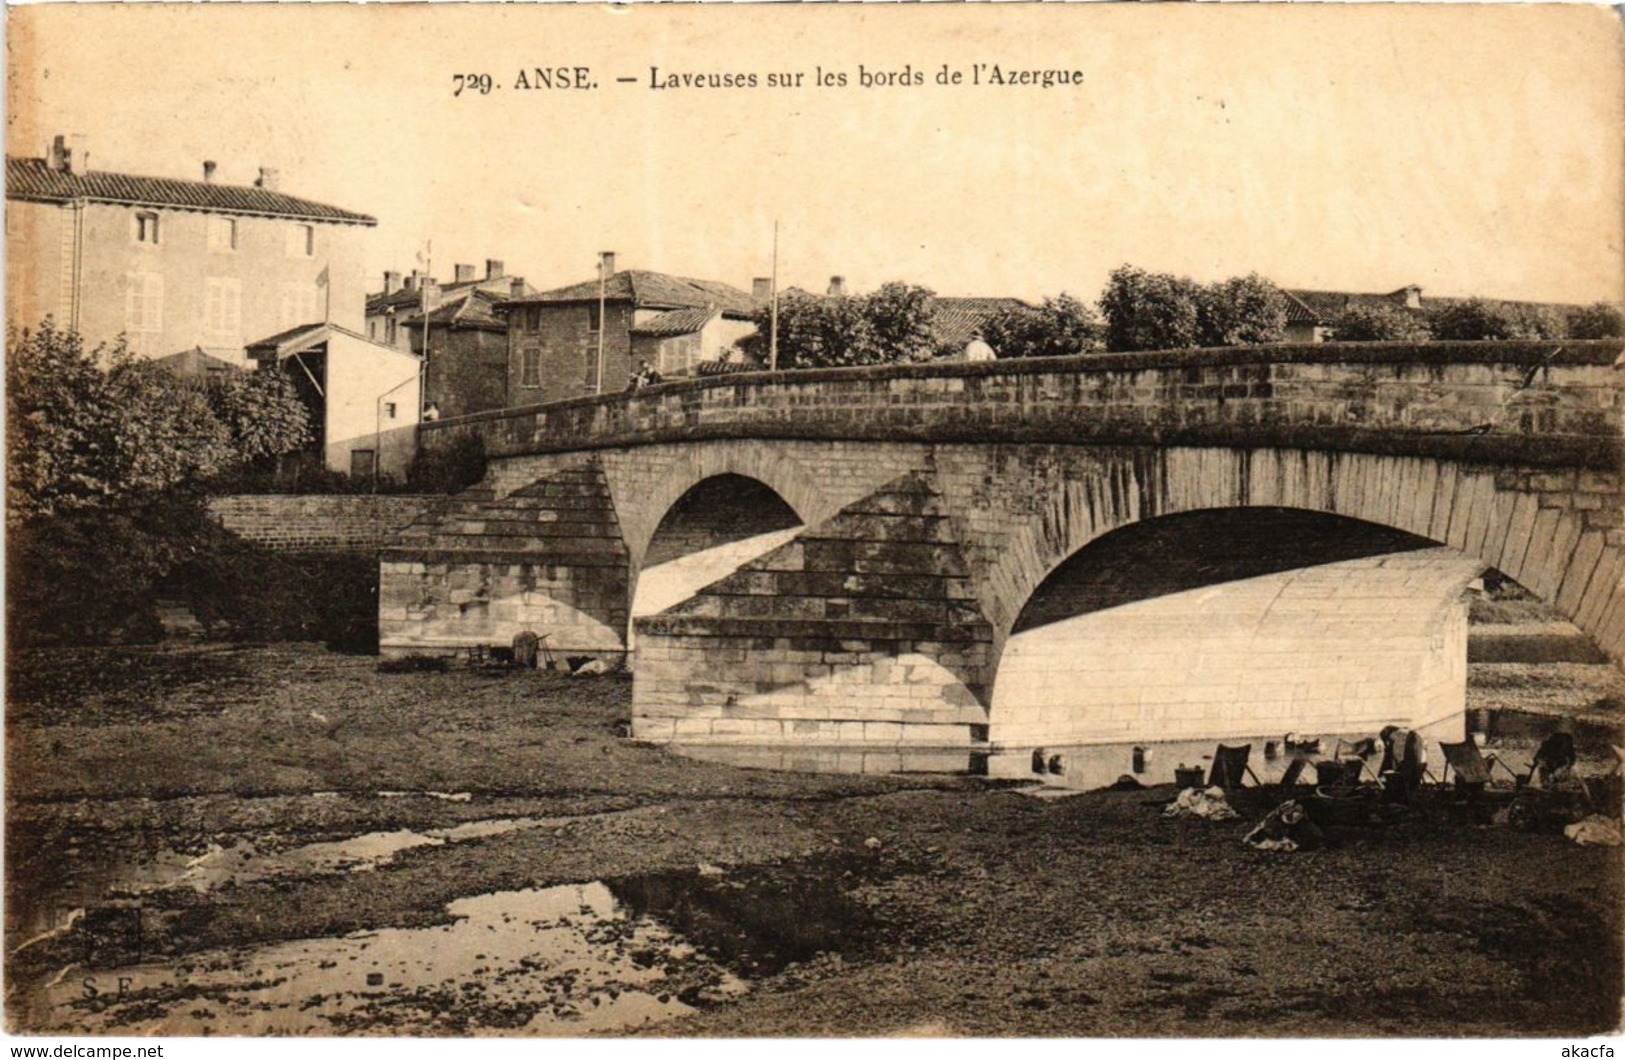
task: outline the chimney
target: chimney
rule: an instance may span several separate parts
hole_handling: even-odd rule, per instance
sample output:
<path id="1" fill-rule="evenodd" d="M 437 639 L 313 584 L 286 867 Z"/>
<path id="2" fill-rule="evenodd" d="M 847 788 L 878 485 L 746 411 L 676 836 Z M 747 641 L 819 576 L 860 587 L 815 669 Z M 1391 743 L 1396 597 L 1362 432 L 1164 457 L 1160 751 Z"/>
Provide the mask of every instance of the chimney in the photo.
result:
<path id="1" fill-rule="evenodd" d="M 414 270 L 404 280 L 402 289 L 408 291 L 414 291 L 418 289 L 418 285 L 421 278 L 421 272 L 418 270 Z"/>
<path id="2" fill-rule="evenodd" d="M 505 273 L 505 266 L 503 261 L 495 259 L 486 259 L 485 264 L 485 276 L 486 280 L 493 280 L 502 278 Z"/>
<path id="3" fill-rule="evenodd" d="M 1421 309 L 1421 288 L 1416 285 L 1409 285 L 1404 289 L 1405 299 L 1405 306 L 1409 309 Z"/>
<path id="4" fill-rule="evenodd" d="M 752 280 L 752 296 L 758 301 L 767 302 L 772 296 L 772 279 L 759 277 Z"/>
<path id="5" fill-rule="evenodd" d="M 397 271 L 384 271 L 384 295 L 392 294 L 401 288 L 401 274 Z"/>
<path id="6" fill-rule="evenodd" d="M 475 279 L 475 267 L 471 264 L 457 264 L 454 268 L 454 283 L 459 284 L 470 282 Z"/>
<path id="7" fill-rule="evenodd" d="M 54 171 L 75 175 L 83 175 L 88 169 L 88 153 L 85 148 L 85 137 L 79 134 L 58 134 L 53 140 L 47 167 Z"/>
<path id="8" fill-rule="evenodd" d="M 259 174 L 255 182 L 255 187 L 271 192 L 279 191 L 280 178 L 278 169 L 261 166 L 259 170 Z"/>
<path id="9" fill-rule="evenodd" d="M 217 165 L 215 161 L 211 160 L 206 160 L 202 162 L 203 181 L 210 184 L 214 181 Z"/>
<path id="10" fill-rule="evenodd" d="M 524 279 L 516 276 L 511 278 L 510 285 L 510 297 L 517 299 L 523 297 L 526 292 L 526 287 Z"/>
<path id="11" fill-rule="evenodd" d="M 828 297 L 842 297 L 845 295 L 844 276 L 836 275 L 831 277 L 827 291 Z"/>
<path id="12" fill-rule="evenodd" d="M 600 266 L 601 274 L 606 277 L 614 274 L 616 270 L 615 252 L 611 251 L 609 252 L 601 252 L 600 259 Z"/>

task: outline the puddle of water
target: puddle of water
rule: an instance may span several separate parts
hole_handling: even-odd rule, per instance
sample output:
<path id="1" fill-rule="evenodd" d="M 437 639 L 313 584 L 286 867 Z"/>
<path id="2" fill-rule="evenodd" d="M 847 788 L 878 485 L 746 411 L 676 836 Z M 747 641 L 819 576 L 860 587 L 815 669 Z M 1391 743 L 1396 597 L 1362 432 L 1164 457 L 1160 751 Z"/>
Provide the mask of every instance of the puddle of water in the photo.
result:
<path id="1" fill-rule="evenodd" d="M 499 818 L 467 822 L 451 827 L 418 832 L 403 830 L 373 832 L 335 841 L 306 844 L 283 850 L 263 850 L 250 840 L 226 846 L 212 843 L 202 855 L 193 856 L 166 849 L 142 860 L 106 865 L 81 865 L 70 884 L 55 889 L 37 908 L 7 908 L 13 937 L 25 939 L 12 952 L 61 932 L 86 910 L 106 902 L 176 888 L 188 888 L 202 895 L 221 887 L 277 878 L 372 871 L 391 862 L 401 851 L 428 846 L 436 846 L 567 823 L 568 818 Z"/>
<path id="2" fill-rule="evenodd" d="M 616 898 L 637 913 L 655 917 L 747 978 L 759 978 L 823 954 L 844 955 L 872 946 L 882 933 L 872 912 L 850 896 L 848 888 L 877 871 L 876 859 L 853 855 L 804 863 L 738 870 L 716 878 L 693 869 L 607 881 Z"/>
<path id="3" fill-rule="evenodd" d="M 76 1033 L 261 1035 L 375 1032 L 428 1035 L 566 1035 L 622 1030 L 688 1013 L 695 1006 L 736 996 L 746 985 L 652 919 L 626 910 L 602 882 L 490 894 L 456 901 L 445 907 L 456 923 L 194 955 L 175 962 L 139 964 L 94 972 L 101 996 L 88 998 L 78 972 L 46 987 L 32 1006 L 31 1027 Z"/>

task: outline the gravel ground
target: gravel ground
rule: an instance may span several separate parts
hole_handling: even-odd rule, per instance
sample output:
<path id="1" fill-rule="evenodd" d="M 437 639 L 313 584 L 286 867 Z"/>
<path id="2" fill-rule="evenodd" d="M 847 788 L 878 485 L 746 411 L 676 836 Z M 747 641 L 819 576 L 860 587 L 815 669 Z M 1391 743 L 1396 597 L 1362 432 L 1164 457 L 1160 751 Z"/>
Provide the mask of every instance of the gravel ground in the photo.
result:
<path id="1" fill-rule="evenodd" d="M 645 1033 L 694 1036 L 879 1034 L 1234 1036 L 1281 1035 L 1580 1035 L 1618 1028 L 1621 992 L 1620 850 L 1577 847 L 1557 833 L 1491 826 L 1443 796 L 1388 826 L 1333 829 L 1326 849 L 1289 854 L 1255 852 L 1239 839 L 1277 800 L 1262 790 L 1236 796 L 1240 820 L 1213 822 L 1161 817 L 1172 789 L 1092 793 L 1044 802 L 982 778 L 795 775 L 698 762 L 624 739 L 630 682 L 528 673 L 377 673 L 375 660 L 300 646 L 73 651 L 14 659 L 7 691 L 7 1019 L 14 1031 L 41 1030 L 53 1019 L 29 1003 L 30 990 L 77 961 L 114 965 L 134 958 L 125 939 L 87 937 L 89 917 L 41 938 L 57 910 L 102 908 L 131 893 L 130 868 L 223 851 L 271 855 L 378 831 L 446 829 L 491 819 L 546 818 L 546 825 L 401 850 L 372 871 L 294 871 L 203 890 L 174 885 L 144 892 L 140 958 L 175 966 L 226 949 L 448 923 L 447 903 L 487 893 L 604 880 L 624 905 L 661 920 L 750 986 L 742 995 L 698 1000 L 689 1014 L 647 1026 Z M 389 1025 L 358 1020 L 341 1029 L 375 1034 Z M 447 1034 L 468 1029 L 452 999 Z"/>

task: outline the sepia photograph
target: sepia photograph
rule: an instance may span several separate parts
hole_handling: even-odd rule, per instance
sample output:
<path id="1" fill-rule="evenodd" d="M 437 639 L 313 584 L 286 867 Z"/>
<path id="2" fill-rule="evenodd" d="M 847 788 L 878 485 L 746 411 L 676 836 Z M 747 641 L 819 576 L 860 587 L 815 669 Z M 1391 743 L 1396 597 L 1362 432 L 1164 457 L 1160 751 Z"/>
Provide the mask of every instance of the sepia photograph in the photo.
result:
<path id="1" fill-rule="evenodd" d="M 1625 978 L 1625 38 L 1617 9 L 1581 4 L 36 4 L 6 8 L 4 1032 L 14 1043 L 202 1038 L 491 1039 L 1091 1039 L 1191 1040 L 1384 1039 L 1548 1040 L 1539 1055 L 1613 1056 Z"/>

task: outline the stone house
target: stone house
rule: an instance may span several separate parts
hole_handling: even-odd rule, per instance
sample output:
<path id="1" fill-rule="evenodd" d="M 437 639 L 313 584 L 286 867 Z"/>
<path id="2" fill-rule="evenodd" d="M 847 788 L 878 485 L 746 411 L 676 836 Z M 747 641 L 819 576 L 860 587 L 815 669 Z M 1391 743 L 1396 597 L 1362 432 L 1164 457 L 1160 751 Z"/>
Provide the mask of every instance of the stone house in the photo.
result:
<path id="1" fill-rule="evenodd" d="M 264 168 L 250 187 L 217 181 L 215 163 L 203 162 L 200 181 L 90 170 L 81 138 L 57 136 L 44 157 L 7 157 L 6 276 L 8 322 L 33 327 L 48 315 L 93 346 L 126 335 L 132 351 L 154 359 L 189 350 L 246 367 L 245 340 L 324 320 L 358 331 L 363 325 L 362 253 L 374 217 L 282 193 L 278 171 Z"/>
<path id="2" fill-rule="evenodd" d="M 684 278 L 647 270 L 614 271 L 614 255 L 606 253 L 603 282 L 595 279 L 565 287 L 510 299 L 497 306 L 509 321 L 506 406 L 514 407 L 568 399 L 598 392 L 599 350 L 603 357 L 603 392 L 624 390 L 641 357 L 654 366 L 664 363 L 673 369 L 666 376 L 686 375 L 700 361 L 713 358 L 756 329 L 752 320 L 760 302 L 751 294 L 722 282 Z"/>

